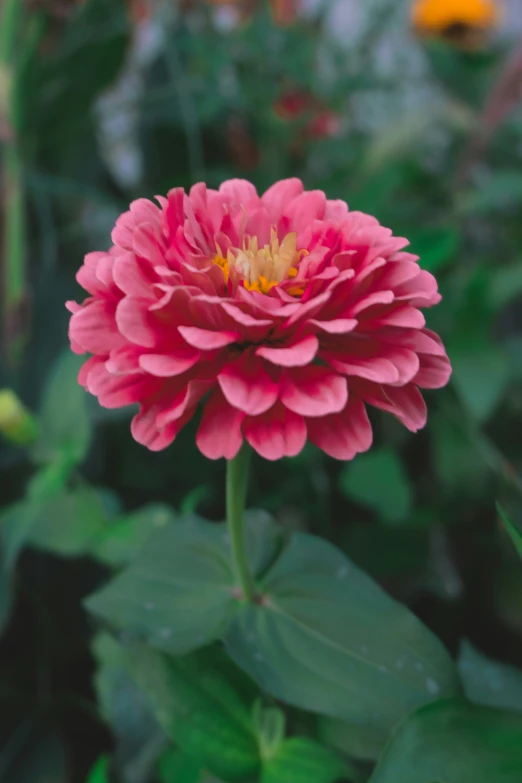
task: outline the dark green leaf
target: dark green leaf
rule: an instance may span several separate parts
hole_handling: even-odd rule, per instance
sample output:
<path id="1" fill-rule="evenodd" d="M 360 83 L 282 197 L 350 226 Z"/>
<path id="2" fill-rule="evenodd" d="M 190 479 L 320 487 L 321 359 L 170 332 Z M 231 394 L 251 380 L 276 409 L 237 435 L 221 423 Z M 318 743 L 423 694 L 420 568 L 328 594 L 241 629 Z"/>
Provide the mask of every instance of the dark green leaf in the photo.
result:
<path id="1" fill-rule="evenodd" d="M 511 374 L 509 361 L 507 355 L 502 352 L 498 346 L 486 341 L 477 341 L 474 345 L 470 343 L 450 351 L 450 355 L 453 365 L 453 382 L 463 402 L 472 414 L 480 421 L 485 421 L 491 416 L 506 390 Z"/>
<path id="2" fill-rule="evenodd" d="M 41 408 L 39 438 L 34 448 L 33 455 L 37 462 L 63 462 L 73 465 L 82 462 L 87 453 L 91 437 L 91 426 L 87 411 L 86 392 L 77 382 L 78 372 L 85 359 L 68 351 L 60 357 L 54 365 L 45 386 Z"/>
<path id="3" fill-rule="evenodd" d="M 108 757 L 101 757 L 96 763 L 90 773 L 87 779 L 86 783 L 109 783 L 109 776 Z"/>
<path id="4" fill-rule="evenodd" d="M 128 664 L 133 678 L 147 696 L 158 720 L 168 735 L 187 756 L 198 759 L 205 768 L 228 782 L 241 781 L 255 774 L 259 766 L 259 754 L 253 725 L 251 705 L 246 703 L 232 684 L 234 676 L 229 662 L 211 649 L 182 658 L 171 658 L 141 646 L 133 646 L 128 652 Z"/>
<path id="5" fill-rule="evenodd" d="M 383 519 L 392 522 L 397 522 L 406 518 L 411 510 L 412 501 L 410 485 L 400 460 L 395 451 L 387 448 L 373 450 L 366 454 L 359 455 L 358 459 L 344 466 L 340 476 L 340 485 L 343 492 L 352 499 L 375 510 Z"/>
<path id="6" fill-rule="evenodd" d="M 337 755 L 310 739 L 296 737 L 285 740 L 280 746 L 276 754 L 263 764 L 260 783 L 334 783 L 342 778 L 352 780 L 348 773 L 346 766 Z"/>
<path id="7" fill-rule="evenodd" d="M 522 533 L 510 520 L 503 510 L 500 505 L 497 504 L 497 508 L 498 512 L 507 531 L 512 540 L 515 547 L 521 558 L 522 558 Z"/>
<path id="8" fill-rule="evenodd" d="M 94 681 L 99 703 L 104 717 L 111 727 L 115 737 L 114 765 L 123 783 L 148 783 L 152 771 L 159 756 L 164 750 L 167 740 L 164 732 L 157 721 L 145 694 L 137 687 L 127 668 L 127 660 L 123 649 L 109 634 L 101 633 L 94 639 L 93 650 L 97 665 Z"/>
<path id="9" fill-rule="evenodd" d="M 96 548 L 96 557 L 108 565 L 115 567 L 121 567 L 131 562 L 139 553 L 154 532 L 170 524 L 174 519 L 174 512 L 170 507 L 160 504 L 152 504 L 142 508 L 135 512 L 121 517 L 103 531 Z"/>
<path id="10" fill-rule="evenodd" d="M 183 654 L 220 638 L 226 631 L 236 603 L 234 574 L 231 566 L 229 537 L 225 527 L 194 518 L 185 518 L 157 531 L 134 562 L 103 589 L 86 599 L 88 609 L 113 625 L 159 649 L 175 654 Z M 258 515 L 250 520 L 249 541 L 251 559 L 255 573 L 267 566 L 275 545 L 274 527 L 268 519 Z"/>
<path id="11" fill-rule="evenodd" d="M 231 655 L 263 688 L 285 702 L 312 711 L 385 730 L 393 728 L 401 718 L 413 709 L 437 697 L 453 694 L 458 691 L 456 672 L 448 654 L 438 639 L 402 606 L 394 601 L 328 542 L 308 535 L 296 534 L 263 580 L 261 600 L 255 605 L 243 605 L 236 612 L 226 640 Z"/>
<path id="12" fill-rule="evenodd" d="M 379 756 L 388 738 L 388 732 L 366 725 L 351 724 L 334 718 L 320 717 L 318 721 L 318 738 L 324 743 L 335 748 L 350 758 L 375 761 Z"/>
<path id="13" fill-rule="evenodd" d="M 183 754 L 177 749 L 173 748 L 169 748 L 160 760 L 158 766 L 159 777 L 160 783 L 202 783 L 202 768 L 199 761 Z"/>
<path id="14" fill-rule="evenodd" d="M 522 717 L 513 712 L 505 712 L 472 705 L 460 700 L 443 700 L 424 707 L 412 716 L 402 725 L 385 751 L 377 768 L 371 778 L 370 783 L 430 783 L 437 781 L 445 783 L 520 783 L 522 768 Z"/>
<path id="15" fill-rule="evenodd" d="M 478 651 L 468 642 L 464 641 L 461 646 L 458 662 L 459 670 L 465 693 L 469 700 L 485 706 L 522 711 L 522 671 L 511 666 L 489 659 Z"/>
<path id="16" fill-rule="evenodd" d="M 410 251 L 420 256 L 420 267 L 434 273 L 452 261 L 459 249 L 461 238 L 460 232 L 453 228 L 429 228 L 409 234 L 411 246 Z"/>
<path id="17" fill-rule="evenodd" d="M 70 779 L 69 766 L 67 758 L 67 750 L 61 735 L 54 727 L 42 724 L 40 720 L 28 718 L 25 722 L 19 725 L 10 736 L 1 738 L 0 755 L 0 780 L 10 783 L 63 783 L 69 783 Z"/>

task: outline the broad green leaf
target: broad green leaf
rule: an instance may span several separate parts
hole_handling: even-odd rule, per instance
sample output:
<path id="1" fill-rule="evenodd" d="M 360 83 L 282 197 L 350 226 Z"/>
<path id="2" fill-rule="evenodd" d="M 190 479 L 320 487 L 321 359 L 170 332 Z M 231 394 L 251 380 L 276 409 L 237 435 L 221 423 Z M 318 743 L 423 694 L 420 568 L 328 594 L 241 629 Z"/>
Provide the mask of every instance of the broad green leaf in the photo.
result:
<path id="1" fill-rule="evenodd" d="M 498 308 L 503 307 L 522 293 L 522 264 L 519 259 L 519 262 L 509 265 L 494 269 L 491 276 L 491 287 L 489 293 L 491 303 L 493 307 Z"/>
<path id="2" fill-rule="evenodd" d="M 112 729 L 115 739 L 113 763 L 123 783 L 148 783 L 156 762 L 166 745 L 167 739 L 154 714 L 145 694 L 140 690 L 133 680 L 127 668 L 127 660 L 123 648 L 108 633 L 100 633 L 95 638 L 93 644 L 93 652 L 97 665 L 94 683 L 102 714 Z"/>
<path id="3" fill-rule="evenodd" d="M 139 553 L 154 532 L 170 524 L 174 519 L 174 512 L 170 507 L 160 504 L 151 504 L 132 513 L 121 517 L 102 532 L 96 547 L 96 557 L 111 567 L 121 567 L 131 562 Z"/>
<path id="4" fill-rule="evenodd" d="M 209 771 L 228 782 L 241 781 L 255 775 L 259 765 L 259 754 L 254 730 L 251 705 L 244 701 L 234 686 L 230 662 L 214 650 L 206 650 L 181 658 L 168 657 L 143 646 L 132 646 L 128 652 L 128 663 L 131 674 L 137 684 L 147 696 L 159 722 L 167 734 L 186 755 L 199 760 Z"/>
<path id="5" fill-rule="evenodd" d="M 507 531 L 517 551 L 522 559 L 522 533 L 510 520 L 501 507 L 501 506 L 497 504 L 497 508 L 498 512 Z"/>
<path id="6" fill-rule="evenodd" d="M 108 758 L 104 756 L 99 759 L 94 766 L 89 775 L 87 779 L 86 783 L 110 783 L 109 778 L 109 765 Z"/>
<path id="7" fill-rule="evenodd" d="M 68 351 L 60 357 L 53 366 L 45 386 L 41 407 L 39 438 L 33 450 L 33 456 L 37 462 L 62 462 L 73 465 L 81 463 L 87 454 L 91 438 L 91 426 L 87 410 L 86 393 L 77 380 L 78 372 L 85 359 Z"/>
<path id="8" fill-rule="evenodd" d="M 88 609 L 116 627 L 126 631 L 135 638 L 147 641 L 150 646 L 175 654 L 184 654 L 220 638 L 226 631 L 237 601 L 235 579 L 231 562 L 229 537 L 225 527 L 194 518 L 185 518 L 157 531 L 150 539 L 135 561 L 104 588 L 87 599 L 86 604 Z M 251 559 L 255 573 L 265 568 L 273 554 L 277 536 L 270 521 L 262 516 L 252 516 L 249 528 L 249 543 Z"/>
<path id="9" fill-rule="evenodd" d="M 465 693 L 469 700 L 486 706 L 514 710 L 522 712 L 522 671 L 512 666 L 495 661 L 488 658 L 473 647 L 468 641 L 464 641 L 461 646 L 458 664 L 460 674 Z"/>
<path id="10" fill-rule="evenodd" d="M 355 759 L 375 761 L 379 756 L 388 738 L 388 732 L 370 725 L 360 725 L 322 716 L 318 720 L 318 737 L 321 742 L 335 748 L 345 755 Z"/>
<path id="11" fill-rule="evenodd" d="M 333 752 L 327 749 L 310 739 L 296 737 L 285 740 L 280 746 L 276 754 L 263 764 L 260 783 L 334 783 L 341 780 L 354 780 L 348 773 L 346 764 Z"/>
<path id="12" fill-rule="evenodd" d="M 406 518 L 411 509 L 412 501 L 410 485 L 398 455 L 390 449 L 386 448 L 372 450 L 366 454 L 359 455 L 358 459 L 344 466 L 340 476 L 340 486 L 344 494 L 356 501 L 373 509 L 385 520 L 392 522 L 398 522 Z"/>
<path id="13" fill-rule="evenodd" d="M 470 497 L 482 496 L 487 493 L 490 482 L 491 472 L 488 466 L 470 440 L 455 422 L 441 415 L 435 414 L 430 421 L 435 463 L 436 475 L 449 491 L 459 497 L 464 496 L 467 501 Z"/>
<path id="14" fill-rule="evenodd" d="M 442 700 L 424 707 L 410 717 L 399 729 L 388 746 L 371 778 L 370 783 L 444 783 L 520 783 L 522 771 L 522 716 L 512 712 L 506 712 L 473 705 L 461 700 Z"/>
<path id="15" fill-rule="evenodd" d="M 231 657 L 267 691 L 283 701 L 308 710 L 389 731 L 410 711 L 433 699 L 455 694 L 459 688 L 453 663 L 440 641 L 404 607 L 393 600 L 328 542 L 305 534 L 296 534 L 261 582 L 262 599 L 254 605 L 243 605 L 237 608 L 226 641 Z"/>
<path id="16" fill-rule="evenodd" d="M 25 542 L 32 519 L 28 516 L 25 504 L 22 502 L 6 508 L 0 515 L 0 632 L 3 630 L 10 617 L 13 600 L 13 578 L 17 560 Z"/>
<path id="17" fill-rule="evenodd" d="M 285 737 L 286 723 L 286 717 L 283 711 L 276 707 L 263 707 L 262 703 L 258 702 L 254 708 L 254 723 L 258 739 L 258 743 L 261 757 L 264 759 L 270 758 L 274 756 Z"/>
<path id="18" fill-rule="evenodd" d="M 507 355 L 503 353 L 499 347 L 487 341 L 477 341 L 474 345 L 470 343 L 450 351 L 450 356 L 453 366 L 453 382 L 463 402 L 471 413 L 480 421 L 486 421 L 493 413 L 505 392 L 511 376 L 510 364 Z"/>

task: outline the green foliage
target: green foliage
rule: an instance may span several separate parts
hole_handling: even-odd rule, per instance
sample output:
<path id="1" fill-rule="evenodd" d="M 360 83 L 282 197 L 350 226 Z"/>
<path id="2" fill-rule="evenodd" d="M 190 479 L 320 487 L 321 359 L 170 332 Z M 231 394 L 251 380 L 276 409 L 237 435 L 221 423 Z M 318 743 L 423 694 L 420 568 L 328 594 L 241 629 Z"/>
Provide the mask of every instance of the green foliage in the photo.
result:
<path id="1" fill-rule="evenodd" d="M 33 455 L 36 461 L 41 463 L 58 462 L 73 466 L 82 462 L 87 453 L 91 438 L 91 427 L 86 403 L 87 395 L 83 388 L 78 385 L 76 376 L 83 362 L 81 358 L 68 352 L 60 357 L 52 369 L 44 389 L 40 415 L 40 429 L 38 442 L 35 446 Z"/>
<path id="2" fill-rule="evenodd" d="M 346 495 L 354 500 L 373 509 L 383 520 L 394 524 L 407 518 L 412 506 L 411 488 L 403 467 L 399 458 L 393 450 L 385 448 L 381 448 L 362 455 L 350 465 L 346 465 L 340 475 L 340 488 Z"/>
<path id="3" fill-rule="evenodd" d="M 442 700 L 423 708 L 409 718 L 398 731 L 386 749 L 369 783 L 432 783 L 436 781 L 466 783 L 518 783 L 522 767 L 522 717 L 511 712 L 504 712 L 470 705 L 463 701 L 453 700 Z"/>
<path id="4" fill-rule="evenodd" d="M 511 538 L 516 549 L 518 553 L 522 559 L 522 532 L 513 524 L 505 513 L 499 505 L 497 505 L 497 509 L 504 525 L 506 530 Z"/>
<path id="5" fill-rule="evenodd" d="M 459 671 L 466 696 L 470 701 L 487 706 L 506 709 L 511 709 L 522 713 L 522 672 L 514 667 L 491 660 L 478 652 L 469 642 L 464 641 L 461 646 L 458 663 Z"/>
<path id="6" fill-rule="evenodd" d="M 135 646 L 126 653 L 127 664 L 132 677 L 146 695 L 159 722 L 167 734 L 187 756 L 197 759 L 210 771 L 229 782 L 246 780 L 256 772 L 260 762 L 255 734 L 251 707 L 235 687 L 236 676 L 229 662 L 216 650 L 208 650 L 182 658 L 173 659 L 142 646 Z"/>
<path id="7" fill-rule="evenodd" d="M 225 641 L 233 659 L 265 689 L 284 702 L 312 711 L 385 730 L 393 728 L 401 718 L 414 708 L 430 700 L 454 694 L 459 689 L 452 661 L 438 639 L 402 606 L 396 603 L 339 551 L 326 542 L 307 535 L 296 534 L 262 581 L 263 600 L 257 605 L 243 605 L 235 613 Z"/>
<path id="8" fill-rule="evenodd" d="M 108 774 L 109 771 L 108 766 L 108 759 L 105 757 L 101 757 L 96 763 L 90 773 L 86 782 L 87 783 L 109 783 L 109 779 Z"/>
<path id="9" fill-rule="evenodd" d="M 347 772 L 346 767 L 340 759 L 332 753 L 311 740 L 299 738 L 292 738 L 283 742 L 276 753 L 264 764 L 260 779 L 261 783 L 334 783 L 342 779 L 355 780 Z"/>

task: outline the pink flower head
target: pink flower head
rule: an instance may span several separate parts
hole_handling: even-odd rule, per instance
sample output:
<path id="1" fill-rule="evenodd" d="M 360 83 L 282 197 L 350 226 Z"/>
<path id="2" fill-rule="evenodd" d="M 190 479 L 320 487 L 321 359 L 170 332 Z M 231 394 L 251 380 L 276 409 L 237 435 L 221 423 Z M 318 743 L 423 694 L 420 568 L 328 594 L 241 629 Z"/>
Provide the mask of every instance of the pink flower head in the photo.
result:
<path id="1" fill-rule="evenodd" d="M 93 354 L 83 365 L 78 381 L 108 409 L 139 402 L 140 408 L 132 423 L 133 438 L 155 451 L 169 446 L 203 400 L 203 413 L 197 436 L 197 447 L 210 459 L 235 457 L 245 438 L 260 455 L 271 460 L 299 454 L 307 439 L 335 458 L 348 460 L 371 447 L 372 431 L 366 408 L 368 404 L 392 413 L 412 432 L 426 424 L 426 406 L 418 388 L 437 388 L 446 385 L 452 371 L 440 338 L 426 328 L 421 309 L 440 302 L 435 277 L 419 268 L 416 257 L 402 250 L 408 243 L 381 226 L 373 216 L 349 211 L 345 202 L 328 200 L 322 191 L 306 191 L 298 178 L 277 182 L 260 197 L 252 184 L 243 180 L 227 180 L 216 192 L 199 183 L 187 195 L 181 187 L 158 199 L 159 206 L 140 198 L 116 221 L 110 251 L 89 253 L 76 278 L 90 295 L 81 305 L 71 302 L 70 341 L 75 352 Z"/>

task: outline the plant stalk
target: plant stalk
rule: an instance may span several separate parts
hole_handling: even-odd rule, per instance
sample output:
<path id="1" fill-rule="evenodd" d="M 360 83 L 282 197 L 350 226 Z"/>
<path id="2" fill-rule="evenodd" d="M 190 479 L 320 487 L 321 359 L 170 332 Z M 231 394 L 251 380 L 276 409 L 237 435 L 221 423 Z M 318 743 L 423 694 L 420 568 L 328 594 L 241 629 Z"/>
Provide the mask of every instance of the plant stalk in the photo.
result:
<path id="1" fill-rule="evenodd" d="M 253 577 L 249 567 L 246 545 L 244 518 L 244 514 L 250 457 L 251 450 L 248 444 L 244 444 L 237 456 L 227 463 L 226 499 L 227 507 L 227 523 L 231 541 L 232 556 L 238 584 L 241 588 L 243 600 L 247 602 L 252 602 L 255 595 L 255 586 Z"/>

